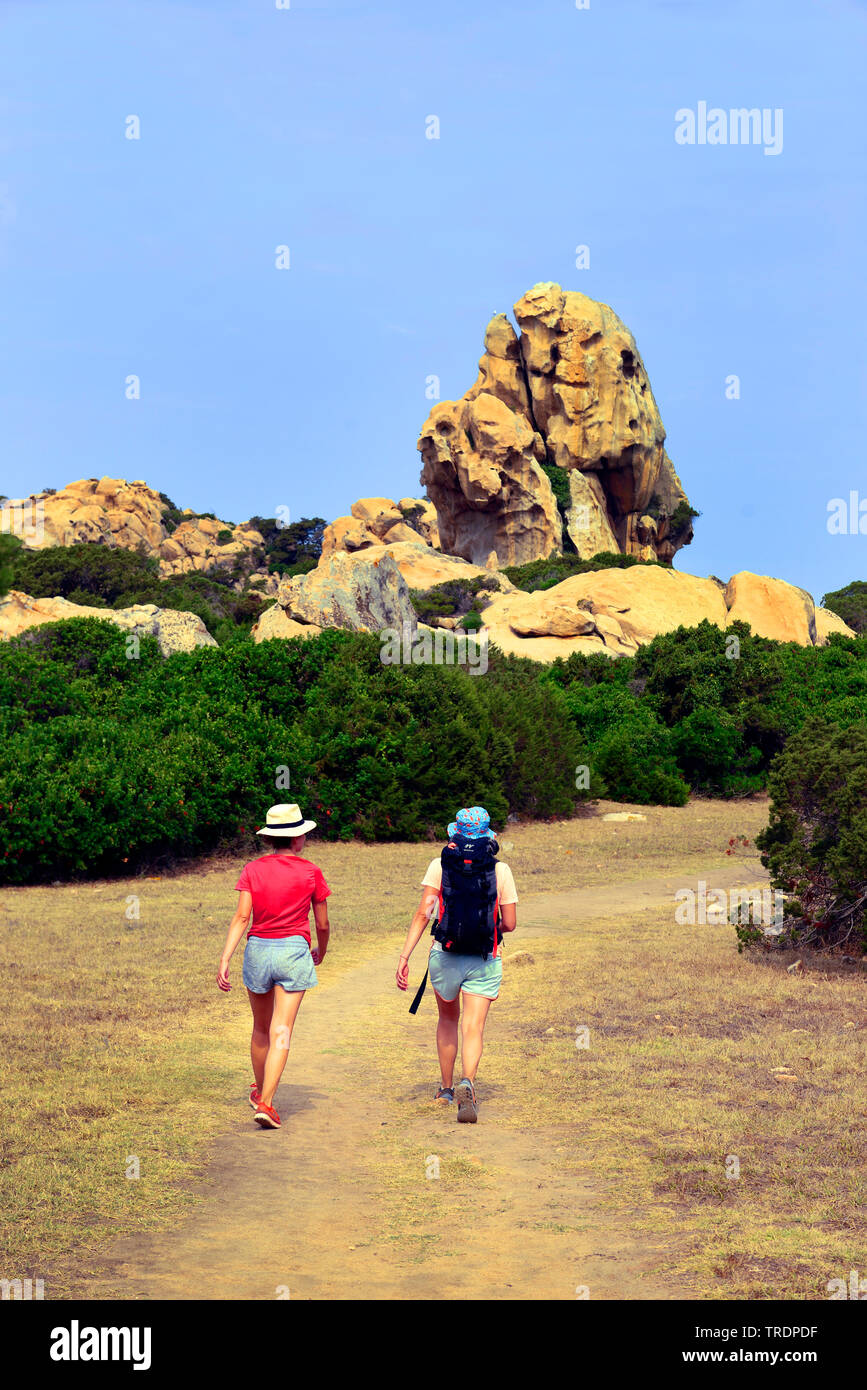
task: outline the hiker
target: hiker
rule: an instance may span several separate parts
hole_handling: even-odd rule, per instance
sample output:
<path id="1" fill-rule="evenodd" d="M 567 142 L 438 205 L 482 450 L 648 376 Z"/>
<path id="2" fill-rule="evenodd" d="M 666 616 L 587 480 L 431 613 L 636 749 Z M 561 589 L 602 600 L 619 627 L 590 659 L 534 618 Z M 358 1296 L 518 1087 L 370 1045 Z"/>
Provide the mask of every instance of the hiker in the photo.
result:
<path id="1" fill-rule="evenodd" d="M 423 895 L 407 932 L 395 977 L 398 989 L 407 990 L 409 958 L 430 922 L 433 937 L 428 968 L 438 1007 L 437 1048 L 442 1079 L 433 1100 L 444 1107 L 458 1099 L 457 1122 L 477 1122 L 475 1079 L 483 1048 L 483 1034 L 490 1003 L 498 997 L 502 976 L 501 942 L 503 933 L 515 931 L 517 895 L 511 868 L 495 859 L 499 849 L 484 807 L 462 808 L 447 828 L 449 841 L 439 857 L 432 860 L 422 880 Z M 453 1083 L 460 1021 L 462 1078 L 456 1089 Z M 414 1013 L 424 988 L 426 976 L 411 1009 Z"/>
<path id="2" fill-rule="evenodd" d="M 331 892 L 320 869 L 303 855 L 308 832 L 316 828 L 316 822 L 304 819 L 297 804 L 280 804 L 268 809 L 265 826 L 256 832 L 270 851 L 245 865 L 235 886 L 240 893 L 238 908 L 230 924 L 217 979 L 220 990 L 229 991 L 228 969 L 231 957 L 253 914 L 244 955 L 242 976 L 253 1014 L 251 1056 L 254 1078 L 249 1097 L 255 1120 L 262 1128 L 280 1128 L 281 1120 L 272 1102 L 286 1062 L 292 1032 L 304 993 L 317 984 L 316 969 L 326 955 L 330 930 L 326 900 Z M 309 913 L 312 904 L 318 947 L 311 951 Z"/>

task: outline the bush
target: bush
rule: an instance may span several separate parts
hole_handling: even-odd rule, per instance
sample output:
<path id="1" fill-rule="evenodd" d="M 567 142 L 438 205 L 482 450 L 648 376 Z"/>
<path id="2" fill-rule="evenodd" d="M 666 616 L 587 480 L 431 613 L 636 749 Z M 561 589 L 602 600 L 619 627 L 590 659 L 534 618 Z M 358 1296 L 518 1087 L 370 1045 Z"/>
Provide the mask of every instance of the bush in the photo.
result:
<path id="1" fill-rule="evenodd" d="M 867 948 L 865 909 L 867 902 L 867 720 L 844 729 L 821 718 L 812 718 L 794 735 L 772 766 L 768 783 L 771 799 L 769 826 L 756 838 L 763 862 L 770 870 L 774 887 L 792 896 L 787 908 L 784 933 L 777 939 L 782 946 L 838 946 L 852 941 Z"/>
<path id="2" fill-rule="evenodd" d="M 867 633 L 867 581 L 854 581 L 842 589 L 828 593 L 822 598 L 822 605 L 837 615 L 851 628 L 859 634 Z"/>
<path id="3" fill-rule="evenodd" d="M 17 550 L 13 560 L 13 586 L 35 597 L 61 597 L 86 606 L 123 608 L 138 604 L 148 604 L 196 614 L 219 643 L 230 638 L 236 628 L 248 631 L 268 602 L 252 591 L 240 593 L 232 586 L 244 571 L 238 565 L 230 571 L 193 572 L 161 578 L 157 559 L 118 547 L 109 547 L 96 543 L 81 543 L 66 547 L 52 547 L 39 551 Z"/>
<path id="4" fill-rule="evenodd" d="M 377 637 L 329 631 L 311 639 L 236 642 L 226 649 L 203 648 L 162 658 L 153 639 L 142 641 L 139 660 L 128 660 L 125 636 L 110 624 L 90 617 L 34 629 L 0 647 L 0 731 L 5 755 L 0 777 L 5 832 L 0 880 L 19 884 L 80 875 L 130 873 L 218 848 L 249 848 L 249 828 L 274 798 L 275 769 L 289 766 L 293 793 L 329 838 L 395 839 L 441 837 L 458 804 L 485 803 L 496 823 L 511 811 L 537 816 L 569 815 L 578 799 L 573 774 L 581 750 L 561 692 L 540 682 L 532 664 L 496 655 L 483 678 L 451 666 L 383 666 Z"/>
<path id="5" fill-rule="evenodd" d="M 656 564 L 656 561 L 643 561 L 634 556 L 608 552 L 601 552 L 590 559 L 581 559 L 574 553 L 552 556 L 546 559 L 533 561 L 522 565 L 504 567 L 502 573 L 520 589 L 530 592 L 547 589 L 574 575 L 588 573 L 611 568 L 629 568 L 637 565 Z"/>

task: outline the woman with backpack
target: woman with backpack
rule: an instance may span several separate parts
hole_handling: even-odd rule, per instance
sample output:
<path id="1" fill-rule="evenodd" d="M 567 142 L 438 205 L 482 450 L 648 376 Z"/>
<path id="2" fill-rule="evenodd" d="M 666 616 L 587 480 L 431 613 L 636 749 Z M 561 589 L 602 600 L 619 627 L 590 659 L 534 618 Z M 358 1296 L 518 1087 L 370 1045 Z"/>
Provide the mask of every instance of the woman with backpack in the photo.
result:
<path id="1" fill-rule="evenodd" d="M 317 825 L 303 817 L 298 806 L 281 804 L 268 809 L 265 826 L 256 832 L 271 851 L 244 866 L 235 888 L 240 894 L 238 908 L 230 925 L 217 979 L 220 990 L 230 991 L 228 973 L 231 957 L 252 916 L 243 963 L 243 976 L 253 1016 L 251 1056 L 254 1078 L 249 1097 L 256 1122 L 263 1128 L 280 1128 L 281 1119 L 272 1102 L 287 1059 L 292 1032 L 304 993 L 317 984 L 316 968 L 326 956 L 330 929 L 326 901 L 331 892 L 319 867 L 302 856 L 308 832 Z M 309 915 L 312 906 L 317 935 L 317 948 L 312 951 Z"/>
<path id="2" fill-rule="evenodd" d="M 474 1081 L 482 1053 L 484 1028 L 490 1005 L 498 996 L 502 977 L 501 941 L 503 933 L 515 931 L 517 895 L 511 868 L 495 859 L 499 848 L 490 826 L 489 814 L 481 807 L 461 808 L 448 828 L 449 841 L 439 857 L 432 860 L 422 881 L 423 895 L 407 932 L 395 977 L 399 990 L 407 990 L 410 956 L 430 923 L 433 937 L 428 968 L 438 1007 L 437 1048 L 442 1079 L 433 1100 L 443 1106 L 458 1101 L 458 1123 L 476 1123 L 477 1105 Z M 457 1087 L 453 1085 L 460 1023 L 462 1078 Z M 424 986 L 424 981 L 413 1007 L 414 1012 Z"/>

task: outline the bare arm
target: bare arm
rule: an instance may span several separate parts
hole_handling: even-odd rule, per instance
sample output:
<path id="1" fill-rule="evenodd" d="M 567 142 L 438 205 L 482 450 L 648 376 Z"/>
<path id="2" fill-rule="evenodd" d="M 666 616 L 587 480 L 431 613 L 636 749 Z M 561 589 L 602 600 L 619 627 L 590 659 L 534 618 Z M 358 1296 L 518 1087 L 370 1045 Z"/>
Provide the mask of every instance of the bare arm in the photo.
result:
<path id="1" fill-rule="evenodd" d="M 500 905 L 500 927 L 503 932 L 511 932 L 515 930 L 517 925 L 516 916 L 516 904 Z"/>
<path id="2" fill-rule="evenodd" d="M 436 889 L 425 888 L 422 895 L 419 906 L 412 919 L 407 931 L 396 974 L 397 988 L 406 991 L 408 983 L 409 958 L 425 931 L 429 927 L 439 896 Z"/>
<path id="3" fill-rule="evenodd" d="M 317 948 L 312 952 L 314 964 L 319 965 L 327 953 L 330 931 L 330 926 L 327 907 L 327 899 L 321 902 L 312 904 L 317 938 Z"/>
<path id="4" fill-rule="evenodd" d="M 228 970 L 230 961 L 239 941 L 247 928 L 252 910 L 252 894 L 245 890 L 240 893 L 238 907 L 230 923 L 220 965 L 217 981 L 220 989 L 227 993 L 231 988 L 228 978 Z"/>

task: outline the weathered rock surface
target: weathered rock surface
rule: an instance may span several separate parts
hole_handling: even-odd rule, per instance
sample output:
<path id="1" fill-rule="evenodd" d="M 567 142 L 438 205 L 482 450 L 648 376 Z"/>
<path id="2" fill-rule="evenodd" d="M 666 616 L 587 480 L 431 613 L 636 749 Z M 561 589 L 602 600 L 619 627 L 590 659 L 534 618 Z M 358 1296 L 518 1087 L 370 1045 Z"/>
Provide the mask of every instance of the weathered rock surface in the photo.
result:
<path id="1" fill-rule="evenodd" d="M 316 636 L 323 629 L 315 624 L 300 623 L 290 618 L 284 609 L 278 603 L 264 611 L 251 629 L 251 636 L 256 643 L 275 638 L 286 639 L 299 636 L 304 637 Z"/>
<path id="2" fill-rule="evenodd" d="M 352 559 L 362 563 L 369 563 L 383 555 L 388 555 L 394 562 L 411 590 L 423 591 L 451 580 L 483 579 L 490 588 L 505 593 L 514 591 L 514 586 L 506 576 L 436 550 L 419 542 L 418 536 L 412 543 L 389 541 L 353 554 Z"/>
<path id="3" fill-rule="evenodd" d="M 200 646 L 217 646 L 215 639 L 210 635 L 199 617 L 195 614 L 160 608 L 152 604 L 135 605 L 121 610 L 105 609 L 74 604 L 64 598 L 34 598 L 13 589 L 0 602 L 0 638 L 9 638 L 36 626 L 77 617 L 93 617 L 109 621 L 125 631 L 141 636 L 148 635 L 155 637 L 164 656 L 175 652 L 190 651 Z"/>
<path id="4" fill-rule="evenodd" d="M 814 605 L 811 596 L 805 591 L 780 580 L 741 571 L 730 579 L 725 590 L 725 600 L 728 608 L 730 621 L 741 619 L 749 624 L 754 634 L 782 641 L 793 641 L 803 645 L 812 645 L 816 643 L 817 634 Z"/>
<path id="5" fill-rule="evenodd" d="M 164 522 L 165 505 L 157 492 L 143 482 L 104 477 L 78 480 L 53 493 L 40 492 L 24 499 L 24 527 L 20 536 L 26 548 L 35 549 L 88 542 L 141 551 L 158 556 L 162 577 L 215 567 L 232 568 L 238 558 L 246 559 L 264 542 L 260 533 L 248 525 L 233 527 L 222 521 L 192 516 L 171 532 Z M 221 544 L 216 537 L 230 531 L 232 540 Z"/>
<path id="6" fill-rule="evenodd" d="M 643 363 L 631 333 L 610 307 L 552 283 L 540 283 L 514 305 L 520 339 L 505 314 L 497 314 L 489 323 L 477 381 L 460 401 L 437 403 L 423 426 L 418 444 L 423 463 L 421 478 L 437 510 L 442 547 L 478 564 L 494 549 L 502 565 L 542 558 L 562 548 L 564 528 L 584 558 L 603 548 L 668 561 L 692 536 L 683 489 L 664 447 L 665 432 Z M 544 465 L 562 470 L 572 492 L 564 526 Z M 575 473 L 585 475 L 586 487 L 571 481 Z"/>
<path id="7" fill-rule="evenodd" d="M 808 593 L 784 582 L 742 572 L 725 584 L 654 566 L 637 566 L 627 569 L 611 569 L 572 577 L 549 589 L 528 594 L 519 591 L 495 597 L 482 613 L 489 640 L 507 653 L 528 656 L 547 663 L 572 652 L 601 652 L 609 656 L 630 655 L 657 635 L 706 620 L 724 630 L 737 620 L 747 621 L 755 635 L 807 645 L 823 645 L 830 631 L 852 632 L 828 610 L 816 610 Z"/>
<path id="8" fill-rule="evenodd" d="M 816 645 L 822 646 L 827 644 L 828 638 L 834 633 L 840 633 L 845 636 L 852 637 L 858 636 L 838 615 L 829 610 L 818 606 L 815 610 L 816 634 Z"/>
<path id="9" fill-rule="evenodd" d="M 339 517 L 324 529 L 322 551 L 323 557 L 338 551 L 354 552 L 387 542 L 425 543 L 435 548 L 439 545 L 436 511 L 431 502 L 425 499 L 403 498 L 399 503 L 387 498 L 362 498 L 352 505 L 349 516 Z"/>
<path id="10" fill-rule="evenodd" d="M 357 631 L 378 632 L 385 628 L 401 628 L 406 621 L 414 631 L 417 621 L 406 581 L 392 558 L 384 552 L 369 561 L 362 562 L 362 557 L 339 551 L 323 556 L 316 569 L 307 574 L 283 580 L 278 591 L 278 603 L 289 618 L 299 623 L 314 624 L 323 628 L 341 628 Z"/>

